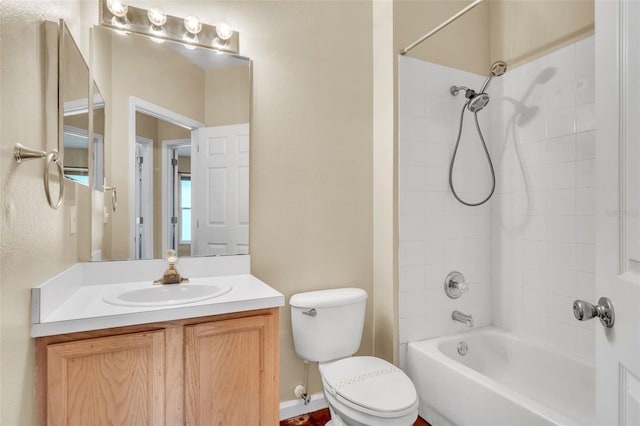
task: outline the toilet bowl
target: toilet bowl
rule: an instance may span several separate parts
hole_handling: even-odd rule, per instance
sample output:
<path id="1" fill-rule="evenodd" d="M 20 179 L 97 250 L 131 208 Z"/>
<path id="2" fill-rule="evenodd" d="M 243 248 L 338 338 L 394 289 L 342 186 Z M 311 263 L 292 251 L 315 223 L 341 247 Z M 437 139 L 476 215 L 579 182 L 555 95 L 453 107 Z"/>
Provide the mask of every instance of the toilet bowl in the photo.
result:
<path id="1" fill-rule="evenodd" d="M 290 299 L 294 345 L 299 356 L 308 361 L 318 362 L 325 397 L 331 412 L 331 421 L 326 425 L 337 426 L 411 426 L 418 415 L 418 398 L 414 385 L 406 374 L 389 362 L 372 356 L 352 356 L 360 346 L 363 328 L 367 294 L 363 289 L 345 288 L 295 294 Z"/>
<path id="2" fill-rule="evenodd" d="M 322 378 L 325 397 L 332 411 L 332 426 L 352 425 L 375 426 L 379 425 L 398 426 L 405 426 L 413 424 L 418 414 L 418 400 L 415 388 L 408 376 L 392 364 L 379 358 L 373 357 L 350 357 L 333 362 L 320 364 L 319 368 Z"/>

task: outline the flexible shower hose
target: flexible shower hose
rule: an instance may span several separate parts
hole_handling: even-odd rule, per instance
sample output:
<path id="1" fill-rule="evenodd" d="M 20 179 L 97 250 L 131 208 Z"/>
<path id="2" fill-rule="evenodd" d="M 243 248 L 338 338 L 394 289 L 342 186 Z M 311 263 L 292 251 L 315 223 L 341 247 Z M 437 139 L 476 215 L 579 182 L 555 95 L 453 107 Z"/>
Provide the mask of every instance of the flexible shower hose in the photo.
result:
<path id="1" fill-rule="evenodd" d="M 455 198 L 461 203 L 469 207 L 479 206 L 487 202 L 492 196 L 495 190 L 496 184 L 495 172 L 489 152 L 480 128 L 477 116 L 477 111 L 474 112 L 475 123 L 489 164 L 492 177 L 492 188 L 488 196 L 483 200 L 477 203 L 469 203 L 460 198 L 455 189 L 453 182 L 453 169 L 461 138 L 464 118 L 465 111 L 470 101 L 468 101 L 463 105 L 460 120 L 459 130 L 453 155 L 450 163 L 449 172 L 449 185 Z"/>

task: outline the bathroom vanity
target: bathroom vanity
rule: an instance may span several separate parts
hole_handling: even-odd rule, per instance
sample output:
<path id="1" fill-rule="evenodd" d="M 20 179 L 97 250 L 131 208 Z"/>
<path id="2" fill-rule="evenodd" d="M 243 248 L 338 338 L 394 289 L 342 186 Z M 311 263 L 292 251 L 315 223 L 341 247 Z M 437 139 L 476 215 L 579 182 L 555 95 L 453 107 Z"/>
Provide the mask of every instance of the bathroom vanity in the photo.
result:
<path id="1" fill-rule="evenodd" d="M 204 424 L 249 425 L 277 424 L 279 417 L 279 307 L 285 302 L 282 295 L 243 270 L 249 256 L 237 256 L 223 261 L 237 264 L 216 269 L 220 275 L 204 275 L 215 269 L 208 264 L 223 260 L 214 258 L 182 259 L 180 267 L 184 275 L 190 274 L 192 285 L 225 283 L 231 287 L 230 291 L 215 297 L 190 303 L 150 302 L 157 305 L 121 306 L 105 302 L 114 292 L 144 286 L 153 292 L 164 288 L 137 279 L 152 272 L 162 273 L 162 260 L 78 264 L 33 290 L 33 319 L 32 336 L 36 338 L 36 393 L 39 424 Z M 122 276 L 132 277 L 133 282 L 123 282 Z"/>

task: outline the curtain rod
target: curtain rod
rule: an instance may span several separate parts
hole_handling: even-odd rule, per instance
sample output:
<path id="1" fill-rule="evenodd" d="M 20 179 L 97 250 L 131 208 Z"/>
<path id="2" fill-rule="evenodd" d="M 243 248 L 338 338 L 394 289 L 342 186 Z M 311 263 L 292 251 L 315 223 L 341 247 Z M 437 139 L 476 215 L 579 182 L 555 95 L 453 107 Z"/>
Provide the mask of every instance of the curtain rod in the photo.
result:
<path id="1" fill-rule="evenodd" d="M 446 27 L 483 2 L 485 0 L 475 0 L 475 1 L 448 19 L 428 33 L 400 51 L 400 55 L 404 55 L 427 39 Z"/>

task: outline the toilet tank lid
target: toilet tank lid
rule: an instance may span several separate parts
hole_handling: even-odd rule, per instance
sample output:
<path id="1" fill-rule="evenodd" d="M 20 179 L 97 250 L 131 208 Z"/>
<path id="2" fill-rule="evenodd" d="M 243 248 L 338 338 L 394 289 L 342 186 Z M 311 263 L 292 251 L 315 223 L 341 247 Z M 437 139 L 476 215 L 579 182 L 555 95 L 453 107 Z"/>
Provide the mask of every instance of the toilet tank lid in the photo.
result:
<path id="1" fill-rule="evenodd" d="M 320 308 L 340 306 L 356 303 L 367 299 L 367 295 L 366 291 L 360 288 L 340 288 L 338 289 L 332 289 L 315 291 L 300 293 L 292 295 L 289 302 L 292 307 L 303 308 Z"/>

